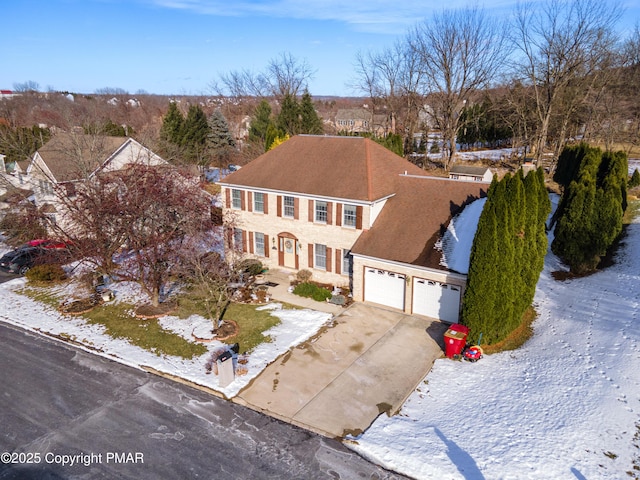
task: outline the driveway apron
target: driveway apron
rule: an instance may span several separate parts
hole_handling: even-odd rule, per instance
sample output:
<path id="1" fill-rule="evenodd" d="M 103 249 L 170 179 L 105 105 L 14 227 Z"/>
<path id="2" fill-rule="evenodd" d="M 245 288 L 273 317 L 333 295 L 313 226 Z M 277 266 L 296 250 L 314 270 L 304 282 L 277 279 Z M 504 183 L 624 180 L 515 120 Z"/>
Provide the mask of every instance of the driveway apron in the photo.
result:
<path id="1" fill-rule="evenodd" d="M 357 435 L 367 429 L 381 413 L 395 414 L 432 367 L 434 360 L 443 354 L 443 335 L 448 326 L 438 321 L 410 315 L 365 303 L 356 303 L 334 318 L 332 325 L 326 327 L 313 338 L 289 351 L 270 365 L 235 397 L 234 401 L 329 437 L 343 437 L 349 434 Z"/>

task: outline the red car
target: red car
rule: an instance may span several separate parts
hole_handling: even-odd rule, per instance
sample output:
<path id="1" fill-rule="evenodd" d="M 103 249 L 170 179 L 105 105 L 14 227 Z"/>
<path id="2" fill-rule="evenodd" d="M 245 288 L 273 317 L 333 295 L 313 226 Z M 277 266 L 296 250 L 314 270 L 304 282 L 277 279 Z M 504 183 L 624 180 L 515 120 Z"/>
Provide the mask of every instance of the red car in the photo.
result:
<path id="1" fill-rule="evenodd" d="M 35 239 L 30 241 L 25 244 L 26 247 L 37 247 L 49 249 L 60 249 L 67 248 L 68 244 L 62 241 L 59 241 L 47 239 Z"/>

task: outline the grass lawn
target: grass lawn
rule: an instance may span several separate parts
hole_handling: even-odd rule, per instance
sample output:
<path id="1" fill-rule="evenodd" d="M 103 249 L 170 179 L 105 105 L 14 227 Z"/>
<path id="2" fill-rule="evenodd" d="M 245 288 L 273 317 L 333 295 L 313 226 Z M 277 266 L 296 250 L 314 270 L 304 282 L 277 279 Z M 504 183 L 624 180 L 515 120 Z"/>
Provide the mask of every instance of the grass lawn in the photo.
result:
<path id="1" fill-rule="evenodd" d="M 110 303 L 97 306 L 93 310 L 79 315 L 89 323 L 103 325 L 107 334 L 114 338 L 125 339 L 131 344 L 160 355 L 178 356 L 187 359 L 206 353 L 207 349 L 204 345 L 191 342 L 176 334 L 162 328 L 157 319 L 139 319 L 133 314 L 134 306 L 126 303 Z M 29 285 L 19 292 L 31 298 L 54 308 L 58 308 L 63 299 L 55 287 L 39 284 Z"/>
<path id="2" fill-rule="evenodd" d="M 103 325 L 107 334 L 114 338 L 125 339 L 130 343 L 160 355 L 177 356 L 188 359 L 204 354 L 208 350 L 204 345 L 189 341 L 178 335 L 162 328 L 157 319 L 140 319 L 133 314 L 135 305 L 117 302 L 99 305 L 92 310 L 81 315 L 88 323 Z M 280 323 L 279 318 L 270 314 L 268 310 L 256 310 L 256 305 L 231 303 L 223 318 L 233 320 L 239 325 L 238 334 L 225 340 L 227 344 L 239 343 L 241 353 L 248 353 L 262 343 L 271 341 L 271 337 L 263 335 L 265 331 Z M 57 309 L 64 299 L 58 291 L 57 285 L 30 283 L 19 292 L 37 301 Z M 194 297 L 186 295 L 178 299 L 178 309 L 171 314 L 184 319 L 195 314 L 207 317 L 204 309 Z M 286 304 L 284 308 L 295 308 Z"/>
<path id="3" fill-rule="evenodd" d="M 280 319 L 270 314 L 268 310 L 256 310 L 256 305 L 233 303 L 227 308 L 223 318 L 235 321 L 239 325 L 239 330 L 238 334 L 225 340 L 225 343 L 230 344 L 238 343 L 240 348 L 240 353 L 244 353 L 249 352 L 262 343 L 271 341 L 270 337 L 262 333 L 280 323 Z M 179 299 L 179 309 L 173 314 L 181 318 L 186 318 L 194 314 L 202 315 L 206 317 L 204 309 L 199 305 L 197 300 L 188 296 L 184 296 Z"/>

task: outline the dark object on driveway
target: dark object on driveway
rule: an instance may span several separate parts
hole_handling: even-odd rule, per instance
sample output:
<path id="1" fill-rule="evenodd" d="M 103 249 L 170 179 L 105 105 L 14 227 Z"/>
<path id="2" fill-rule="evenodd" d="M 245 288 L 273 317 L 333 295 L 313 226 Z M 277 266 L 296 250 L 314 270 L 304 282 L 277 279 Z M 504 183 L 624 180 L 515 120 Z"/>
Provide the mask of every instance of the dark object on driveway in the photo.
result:
<path id="1" fill-rule="evenodd" d="M 62 264 L 67 263 L 70 259 L 68 249 L 58 248 L 23 247 L 5 254 L 0 260 L 0 267 L 2 270 L 23 275 L 30 269 L 36 265 L 51 264 Z"/>

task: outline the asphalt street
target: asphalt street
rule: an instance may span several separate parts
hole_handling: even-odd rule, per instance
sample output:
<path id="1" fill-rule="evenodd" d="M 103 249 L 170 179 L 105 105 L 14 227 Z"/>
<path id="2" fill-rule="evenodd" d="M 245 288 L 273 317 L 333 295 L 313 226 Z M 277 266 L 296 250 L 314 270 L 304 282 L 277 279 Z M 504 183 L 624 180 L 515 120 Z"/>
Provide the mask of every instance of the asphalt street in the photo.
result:
<path id="1" fill-rule="evenodd" d="M 0 479 L 197 479 L 401 479 L 406 478 L 369 463 L 338 442 L 315 434 L 197 390 L 77 349 L 66 344 L 0 323 Z"/>

